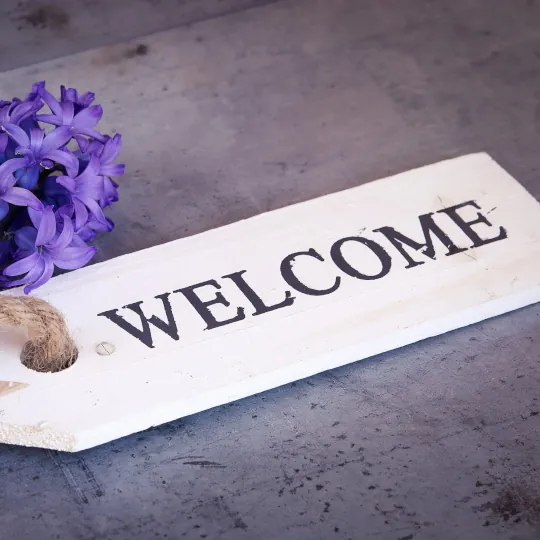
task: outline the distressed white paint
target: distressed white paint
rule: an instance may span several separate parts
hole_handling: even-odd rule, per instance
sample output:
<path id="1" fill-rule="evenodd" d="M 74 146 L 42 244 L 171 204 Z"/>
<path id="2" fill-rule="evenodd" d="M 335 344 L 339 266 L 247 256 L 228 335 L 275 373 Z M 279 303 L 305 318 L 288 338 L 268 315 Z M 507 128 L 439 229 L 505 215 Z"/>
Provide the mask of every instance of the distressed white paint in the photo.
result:
<path id="1" fill-rule="evenodd" d="M 21 335 L 3 331 L 0 343 L 0 442 L 77 451 L 228 402 L 540 301 L 540 207 L 534 198 L 486 154 L 475 154 L 410 171 L 396 176 L 283 209 L 57 277 L 38 293 L 64 313 L 81 351 L 76 365 L 58 374 L 38 374 L 23 367 L 19 361 Z M 436 239 L 436 261 L 408 249 L 409 253 L 426 264 L 409 269 L 395 248 L 374 230 L 386 224 L 415 239 L 422 240 L 417 216 L 467 201 L 475 199 L 494 227 L 473 226 L 482 237 L 495 236 L 500 225 L 506 228 L 509 238 L 450 256 Z M 215 278 L 232 306 L 212 306 L 212 312 L 220 319 L 233 317 L 238 306 L 246 308 L 245 320 L 207 331 L 203 321 L 181 293 L 169 296 L 181 338 L 177 342 L 154 328 L 154 349 L 150 349 L 98 313 L 141 300 L 146 314 L 164 317 L 163 306 L 154 296 Z M 289 254 L 314 247 L 325 259 L 325 263 L 298 257 L 293 271 L 312 287 L 329 287 L 338 274 L 343 278 L 339 290 L 327 296 L 308 296 L 294 292 L 295 304 L 253 318 L 249 302 L 224 275 L 246 269 L 246 279 L 268 304 L 281 301 L 287 288 L 279 272 L 280 261 Z M 392 270 L 383 279 L 367 281 L 352 278 L 337 269 L 329 257 L 330 246 L 341 238 L 358 235 L 378 241 L 392 257 Z M 349 245 L 343 252 L 362 272 L 378 272 L 377 259 Z M 469 248 L 471 241 L 445 214 L 436 214 L 435 220 L 457 245 Z M 200 297 L 211 300 L 215 292 L 208 288 L 199 290 Z M 459 212 L 468 221 L 477 215 L 470 207 Z M 120 313 L 136 325 L 138 319 L 122 309 Z"/>

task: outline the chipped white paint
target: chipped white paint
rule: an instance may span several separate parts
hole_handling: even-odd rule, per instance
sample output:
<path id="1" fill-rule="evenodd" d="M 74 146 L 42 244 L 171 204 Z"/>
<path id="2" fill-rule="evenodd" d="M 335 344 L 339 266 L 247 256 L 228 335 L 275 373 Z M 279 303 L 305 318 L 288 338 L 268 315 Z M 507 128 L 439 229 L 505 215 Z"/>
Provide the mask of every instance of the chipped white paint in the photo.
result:
<path id="1" fill-rule="evenodd" d="M 76 451 L 88 448 L 153 426 L 454 329 L 540 301 L 540 205 L 517 182 L 485 154 L 476 154 L 418 169 L 360 187 L 262 215 L 232 225 L 119 258 L 55 278 L 39 294 L 64 312 L 81 351 L 76 365 L 58 374 L 40 374 L 27 370 L 19 361 L 20 343 L 1 333 L 0 381 L 18 381 L 17 392 L 0 391 L 0 442 Z M 429 214 L 453 244 L 446 247 L 434 237 L 435 258 L 420 244 L 424 241 L 418 216 Z M 152 325 L 151 344 L 136 313 L 122 307 L 128 305 L 168 322 L 164 332 Z M 388 226 L 417 242 L 418 251 L 389 238 Z M 113 313 L 123 318 L 141 340 L 115 324 Z M 283 305 L 268 312 L 249 294 L 251 289 L 268 305 Z M 282 261 L 295 252 L 308 252 L 283 265 L 285 277 L 279 272 Z M 230 323 L 206 330 L 210 317 Z M 203 301 L 215 301 L 207 310 L 197 304 L 197 296 Z M 104 354 L 104 344 L 114 344 L 114 354 Z M 166 318 L 167 301 L 176 327 Z M 292 282 L 286 268 L 299 278 L 300 284 Z M 340 241 L 350 237 L 363 237 L 368 246 L 357 240 Z M 195 289 L 191 286 L 212 280 L 216 282 Z M 329 294 L 304 294 L 315 289 Z M 385 260 L 389 257 L 391 266 L 383 270 Z M 386 273 L 378 279 L 364 279 Z"/>

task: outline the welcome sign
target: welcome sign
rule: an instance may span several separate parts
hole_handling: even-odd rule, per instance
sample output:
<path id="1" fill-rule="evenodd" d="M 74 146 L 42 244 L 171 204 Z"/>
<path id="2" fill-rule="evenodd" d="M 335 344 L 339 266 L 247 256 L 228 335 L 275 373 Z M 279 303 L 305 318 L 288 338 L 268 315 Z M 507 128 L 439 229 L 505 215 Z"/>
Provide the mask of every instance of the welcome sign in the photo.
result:
<path id="1" fill-rule="evenodd" d="M 193 413 L 235 400 L 540 301 L 540 207 L 534 198 L 486 154 L 475 154 L 424 167 L 362 186 L 283 209 L 57 277 L 41 290 L 39 295 L 64 313 L 81 353 L 73 367 L 53 375 L 29 371 L 20 362 L 21 337 L 2 333 L 0 373 L 0 442 L 78 451 Z"/>

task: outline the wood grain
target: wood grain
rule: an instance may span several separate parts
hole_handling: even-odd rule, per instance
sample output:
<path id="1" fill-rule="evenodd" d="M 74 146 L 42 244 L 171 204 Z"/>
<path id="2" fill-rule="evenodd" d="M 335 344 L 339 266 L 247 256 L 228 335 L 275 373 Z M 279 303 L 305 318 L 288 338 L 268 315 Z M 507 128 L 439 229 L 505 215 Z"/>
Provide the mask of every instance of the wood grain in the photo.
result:
<path id="1" fill-rule="evenodd" d="M 486 319 L 540 301 L 540 207 L 534 198 L 486 154 L 474 154 L 432 165 L 279 210 L 54 278 L 39 294 L 64 313 L 81 351 L 75 366 L 54 375 L 31 373 L 20 364 L 17 347 L 5 345 L 0 368 L 0 380 L 18 380 L 31 385 L 23 394 L 3 397 L 0 441 L 70 451 L 85 449 L 159 424 Z"/>

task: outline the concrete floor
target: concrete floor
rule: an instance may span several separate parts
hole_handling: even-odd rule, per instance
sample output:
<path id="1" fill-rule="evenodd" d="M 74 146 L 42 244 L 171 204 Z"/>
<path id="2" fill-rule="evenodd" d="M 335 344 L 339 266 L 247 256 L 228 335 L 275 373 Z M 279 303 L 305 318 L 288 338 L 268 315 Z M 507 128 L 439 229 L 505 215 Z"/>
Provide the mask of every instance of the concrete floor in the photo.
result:
<path id="1" fill-rule="evenodd" d="M 540 199 L 540 4 L 534 0 L 217 0 L 29 1 L 3 0 L 0 11 L 0 96 L 23 94 L 34 79 L 93 88 L 104 107 L 109 128 L 124 133 L 128 173 L 122 184 L 121 201 L 112 212 L 118 228 L 99 242 L 101 260 L 228 223 L 254 214 L 463 153 L 486 150 Z M 538 540 L 540 536 L 540 306 L 533 307 L 200 414 L 76 455 L 6 446 L 0 446 L 0 538 L 149 540 L 153 538 L 183 539 L 378 540 Z"/>

